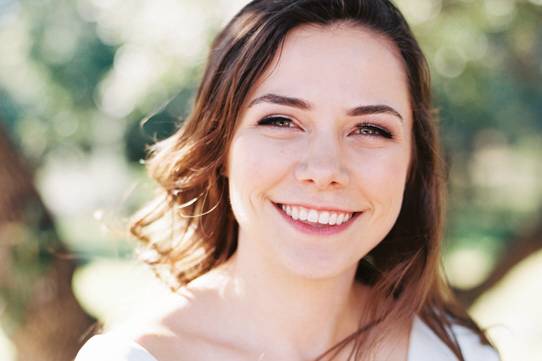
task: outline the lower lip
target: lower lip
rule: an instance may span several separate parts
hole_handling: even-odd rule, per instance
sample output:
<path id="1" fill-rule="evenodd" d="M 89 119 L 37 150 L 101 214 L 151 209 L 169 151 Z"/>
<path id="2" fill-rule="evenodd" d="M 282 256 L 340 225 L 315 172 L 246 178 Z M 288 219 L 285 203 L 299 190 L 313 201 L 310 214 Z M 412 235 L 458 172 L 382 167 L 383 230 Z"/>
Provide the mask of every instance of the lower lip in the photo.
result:
<path id="1" fill-rule="evenodd" d="M 320 235 L 324 236 L 333 235 L 340 233 L 346 230 L 363 212 L 358 212 L 354 213 L 352 217 L 348 221 L 343 223 L 339 225 L 333 225 L 315 224 L 315 225 L 297 220 L 295 220 L 285 213 L 281 206 L 277 204 L 274 204 L 275 207 L 285 220 L 293 226 L 298 230 L 304 233 L 312 235 Z"/>

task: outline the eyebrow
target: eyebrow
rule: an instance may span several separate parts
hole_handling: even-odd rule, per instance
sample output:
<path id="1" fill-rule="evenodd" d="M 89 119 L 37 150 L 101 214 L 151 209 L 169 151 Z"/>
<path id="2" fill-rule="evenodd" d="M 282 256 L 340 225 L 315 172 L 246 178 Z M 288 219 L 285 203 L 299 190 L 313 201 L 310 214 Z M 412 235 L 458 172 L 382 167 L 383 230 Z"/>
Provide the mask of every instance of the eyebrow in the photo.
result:
<path id="1" fill-rule="evenodd" d="M 261 103 L 272 103 L 292 107 L 304 110 L 309 110 L 313 108 L 308 102 L 298 98 L 290 97 L 269 93 L 254 99 L 249 103 L 248 107 Z M 376 104 L 374 105 L 365 105 L 354 107 L 347 112 L 347 115 L 352 116 L 359 116 L 363 115 L 384 113 L 393 115 L 403 121 L 403 118 L 399 112 L 392 107 L 384 104 Z"/>

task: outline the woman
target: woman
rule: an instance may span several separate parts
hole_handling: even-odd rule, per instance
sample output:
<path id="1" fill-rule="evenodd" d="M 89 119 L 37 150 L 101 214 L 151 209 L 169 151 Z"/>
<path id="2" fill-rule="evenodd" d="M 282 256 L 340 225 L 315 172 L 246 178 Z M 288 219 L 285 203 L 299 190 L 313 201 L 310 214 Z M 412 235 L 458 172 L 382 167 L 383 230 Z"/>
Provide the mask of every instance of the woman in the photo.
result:
<path id="1" fill-rule="evenodd" d="M 108 334 L 94 337 L 80 352 L 77 361 L 102 359 L 135 361 L 210 360 L 493 360 L 499 359 L 482 332 L 460 307 L 456 306 L 439 271 L 439 245 L 442 234 L 443 168 L 432 114 L 429 72 L 424 56 L 400 12 L 388 0 L 255 0 L 242 9 L 216 38 L 191 115 L 174 136 L 154 146 L 148 163 L 150 173 L 163 189 L 165 195 L 136 218 L 131 231 L 154 253 L 148 260 L 163 278 L 174 281 L 174 291 L 157 316 L 128 335 Z"/>

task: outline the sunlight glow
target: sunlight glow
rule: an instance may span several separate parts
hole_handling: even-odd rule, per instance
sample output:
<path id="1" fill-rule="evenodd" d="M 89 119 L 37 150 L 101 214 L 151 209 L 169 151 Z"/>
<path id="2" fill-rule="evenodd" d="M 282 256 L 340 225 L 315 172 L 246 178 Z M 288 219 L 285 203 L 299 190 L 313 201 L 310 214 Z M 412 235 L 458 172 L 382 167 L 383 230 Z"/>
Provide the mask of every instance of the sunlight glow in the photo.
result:
<path id="1" fill-rule="evenodd" d="M 442 0 L 400 0 L 396 2 L 404 13 L 406 18 L 411 24 L 416 25 L 432 20 L 440 14 L 442 6 Z"/>
<path id="2" fill-rule="evenodd" d="M 0 326 L 0 360 L 5 361 L 16 361 L 16 351 L 14 346 L 7 336 L 2 328 Z"/>
<path id="3" fill-rule="evenodd" d="M 518 265 L 495 287 L 480 298 L 469 311 L 473 317 L 484 327 L 488 328 L 489 335 L 498 346 L 501 352 L 503 361 L 533 361 L 542 359 L 542 345 L 540 341 L 542 337 L 542 309 L 540 305 L 542 301 L 542 283 L 538 278 L 542 271 L 542 250 L 525 259 Z"/>
<path id="4" fill-rule="evenodd" d="M 491 270 L 492 264 L 493 266 L 492 258 L 485 249 L 478 247 L 463 247 L 449 253 L 445 259 L 445 265 L 446 273 L 452 285 L 462 289 L 468 289 L 476 286 L 485 280 Z"/>

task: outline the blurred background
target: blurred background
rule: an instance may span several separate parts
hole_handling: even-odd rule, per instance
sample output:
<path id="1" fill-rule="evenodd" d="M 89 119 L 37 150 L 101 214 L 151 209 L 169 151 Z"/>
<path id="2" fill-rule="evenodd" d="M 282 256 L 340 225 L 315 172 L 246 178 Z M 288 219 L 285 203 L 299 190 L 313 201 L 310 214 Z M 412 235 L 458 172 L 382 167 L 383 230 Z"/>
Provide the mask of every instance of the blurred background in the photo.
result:
<path id="1" fill-rule="evenodd" d="M 164 290 L 147 270 L 132 259 L 135 243 L 126 235 L 127 218 L 155 193 L 144 169 L 145 146 L 172 133 L 181 118 L 187 114 L 213 35 L 247 0 L 0 0 L 0 361 L 66 361 L 72 359 L 85 336 L 99 320 L 109 327 L 119 323 L 135 309 L 147 306 Z M 413 27 L 430 61 L 450 177 L 444 268 L 459 296 L 497 345 L 506 361 L 542 361 L 542 138 L 542 0 L 403 0 L 396 1 Z"/>

